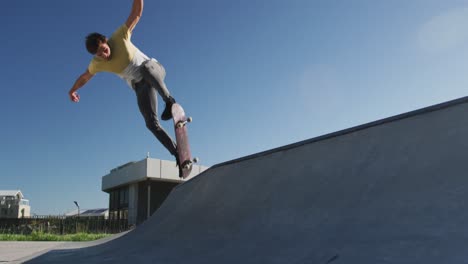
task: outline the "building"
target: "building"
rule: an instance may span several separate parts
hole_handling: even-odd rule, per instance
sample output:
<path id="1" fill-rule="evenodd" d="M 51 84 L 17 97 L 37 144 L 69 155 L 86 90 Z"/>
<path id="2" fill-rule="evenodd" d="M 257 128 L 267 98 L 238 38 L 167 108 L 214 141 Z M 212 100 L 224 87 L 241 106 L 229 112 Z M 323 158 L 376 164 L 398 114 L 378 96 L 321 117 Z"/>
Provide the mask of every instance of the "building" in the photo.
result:
<path id="1" fill-rule="evenodd" d="M 100 217 L 106 219 L 108 219 L 109 212 L 108 208 L 99 208 L 95 209 L 79 209 L 81 210 L 76 209 L 70 212 L 65 214 L 66 217 Z"/>
<path id="2" fill-rule="evenodd" d="M 21 218 L 30 217 L 30 211 L 29 200 L 25 199 L 21 191 L 19 190 L 0 190 L 0 218 Z"/>
<path id="3" fill-rule="evenodd" d="M 130 162 L 111 170 L 110 173 L 102 177 L 102 191 L 109 193 L 109 219 L 128 219 L 129 225 L 140 224 L 156 211 L 167 197 L 173 188 L 182 182 L 191 179 L 208 168 L 206 167 L 194 164 L 191 175 L 186 180 L 181 180 L 178 176 L 178 169 L 175 162 L 149 158 L 136 162 Z"/>

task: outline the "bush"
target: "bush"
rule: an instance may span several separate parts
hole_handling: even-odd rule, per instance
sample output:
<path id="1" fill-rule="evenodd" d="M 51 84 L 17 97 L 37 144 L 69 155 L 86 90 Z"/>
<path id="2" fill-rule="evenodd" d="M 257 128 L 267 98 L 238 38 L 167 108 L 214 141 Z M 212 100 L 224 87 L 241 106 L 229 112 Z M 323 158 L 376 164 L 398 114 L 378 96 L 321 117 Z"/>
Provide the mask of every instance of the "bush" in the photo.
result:
<path id="1" fill-rule="evenodd" d="M 82 241 L 90 241 L 99 239 L 110 236 L 110 234 L 103 233 L 99 234 L 78 233 L 74 234 L 62 235 L 58 235 L 41 232 L 34 231 L 29 235 L 3 234 L 0 234 L 0 241 L 71 241 L 75 242 Z"/>
<path id="2" fill-rule="evenodd" d="M 32 235 L 33 232 L 41 232 L 59 235 L 82 233 L 95 233 L 99 234 L 106 233 L 118 233 L 129 230 L 128 220 L 124 219 L 121 220 L 105 219 L 101 217 L 91 217 L 87 218 L 75 217 L 57 217 L 49 216 L 47 217 L 38 217 L 14 219 L 0 219 L 0 234 L 11 234 Z"/>

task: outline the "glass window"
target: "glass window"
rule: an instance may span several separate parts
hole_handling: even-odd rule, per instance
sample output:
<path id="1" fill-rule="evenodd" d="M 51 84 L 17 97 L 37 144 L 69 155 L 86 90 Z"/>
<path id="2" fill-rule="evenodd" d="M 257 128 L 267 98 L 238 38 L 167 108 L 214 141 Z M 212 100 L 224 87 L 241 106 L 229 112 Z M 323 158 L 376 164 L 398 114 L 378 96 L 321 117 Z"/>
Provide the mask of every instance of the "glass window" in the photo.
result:
<path id="1" fill-rule="evenodd" d="M 119 191 L 117 190 L 118 191 L 113 191 L 111 192 L 110 203 L 110 209 L 112 209 L 114 210 L 119 208 Z"/>
<path id="2" fill-rule="evenodd" d="M 120 195 L 119 199 L 120 197 L 120 205 L 123 205 L 124 204 L 124 200 L 125 196 L 124 193 L 124 189 L 120 189 L 119 197 Z"/>
<path id="3" fill-rule="evenodd" d="M 128 207 L 128 188 L 123 188 L 119 190 L 119 208 Z"/>
<path id="4" fill-rule="evenodd" d="M 114 193 L 112 192 L 110 192 L 109 197 L 109 208 L 110 210 L 114 209 L 113 201 L 114 197 Z"/>

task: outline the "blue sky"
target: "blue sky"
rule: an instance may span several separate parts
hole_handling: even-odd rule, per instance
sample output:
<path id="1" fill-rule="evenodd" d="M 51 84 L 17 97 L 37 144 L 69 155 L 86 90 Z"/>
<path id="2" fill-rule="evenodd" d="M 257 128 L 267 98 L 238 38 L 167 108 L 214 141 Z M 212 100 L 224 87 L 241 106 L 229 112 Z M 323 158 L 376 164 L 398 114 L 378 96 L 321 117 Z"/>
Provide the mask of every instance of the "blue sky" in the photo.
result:
<path id="1" fill-rule="evenodd" d="M 307 139 L 467 95 L 468 73 L 468 5 L 466 1 L 404 0 L 385 1 L 365 0 L 236 0 L 162 0 L 146 1 L 142 18 L 134 31 L 132 41 L 146 54 L 159 60 L 167 70 L 166 84 L 175 98 L 195 120 L 189 128 L 192 151 L 206 166 Z M 100 190 L 102 177 L 112 169 L 127 162 L 142 160 L 149 151 L 152 158 L 173 159 L 147 129 L 137 107 L 135 94 L 116 76 L 104 73 L 97 75 L 79 91 L 82 100 L 77 104 L 70 103 L 67 93 L 78 76 L 86 69 L 91 57 L 84 48 L 84 36 L 95 31 L 108 35 L 126 20 L 131 8 L 131 0 L 85 0 L 75 1 L 45 0 L 39 1 L 26 0 L 4 2 L 0 11 L 0 21 L 3 25 L 1 48 L 3 61 L 1 68 L 2 92 L 0 99 L 0 189 L 20 189 L 31 202 L 33 214 L 60 214 L 74 209 L 73 201 L 78 200 L 83 208 L 106 207 L 108 196 Z M 162 123 L 173 136 L 170 121 Z"/>

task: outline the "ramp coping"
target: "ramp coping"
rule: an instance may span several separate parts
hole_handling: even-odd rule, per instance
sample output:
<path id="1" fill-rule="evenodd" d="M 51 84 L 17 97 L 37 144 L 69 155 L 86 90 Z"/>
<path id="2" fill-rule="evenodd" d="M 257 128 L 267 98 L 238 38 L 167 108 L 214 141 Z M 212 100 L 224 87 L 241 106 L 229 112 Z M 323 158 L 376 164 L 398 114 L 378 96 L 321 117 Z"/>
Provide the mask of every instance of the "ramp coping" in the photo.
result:
<path id="1" fill-rule="evenodd" d="M 312 138 L 264 151 L 231 160 L 217 164 L 216 164 L 209 168 L 212 169 L 223 166 L 248 160 L 286 150 L 295 148 L 304 145 L 340 136 L 362 130 L 373 127 L 392 122 L 428 113 L 440 110 L 462 104 L 468 103 L 468 96 L 452 100 L 434 105 L 422 108 L 408 112 L 385 118 L 349 128 Z"/>

